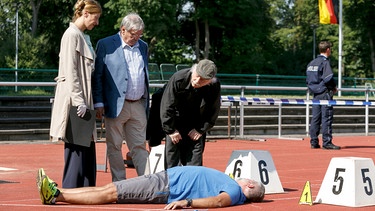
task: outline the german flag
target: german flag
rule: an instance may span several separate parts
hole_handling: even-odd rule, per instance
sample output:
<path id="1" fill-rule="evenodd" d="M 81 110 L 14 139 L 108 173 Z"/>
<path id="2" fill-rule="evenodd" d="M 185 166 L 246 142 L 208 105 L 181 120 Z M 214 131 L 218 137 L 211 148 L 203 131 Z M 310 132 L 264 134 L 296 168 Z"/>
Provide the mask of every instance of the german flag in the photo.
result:
<path id="1" fill-rule="evenodd" d="M 323 24 L 338 24 L 338 10 L 339 6 L 338 1 L 340 0 L 319 0 L 319 11 L 320 23 Z"/>

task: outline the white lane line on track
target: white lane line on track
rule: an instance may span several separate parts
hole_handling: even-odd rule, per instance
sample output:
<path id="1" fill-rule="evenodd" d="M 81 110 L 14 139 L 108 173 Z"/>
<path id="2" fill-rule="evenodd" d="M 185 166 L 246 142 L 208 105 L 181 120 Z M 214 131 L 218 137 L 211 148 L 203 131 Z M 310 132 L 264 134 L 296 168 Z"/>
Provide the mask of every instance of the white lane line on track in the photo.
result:
<path id="1" fill-rule="evenodd" d="M 37 205 L 17 204 L 6 204 L 0 203 L 0 209 L 2 206 L 11 207 L 31 207 L 50 208 L 52 207 L 56 209 L 56 210 L 60 208 L 63 209 L 69 208 L 72 209 L 76 208 L 77 209 L 85 209 L 104 210 L 120 210 L 145 211 L 160 211 L 165 209 L 156 209 L 136 208 L 124 208 L 107 206 L 103 205 L 97 206 L 77 205 L 69 205 L 63 204 L 62 206 L 56 205 Z"/>
<path id="2" fill-rule="evenodd" d="M 8 171 L 19 170 L 17 169 L 4 167 L 0 167 L 0 171 Z"/>

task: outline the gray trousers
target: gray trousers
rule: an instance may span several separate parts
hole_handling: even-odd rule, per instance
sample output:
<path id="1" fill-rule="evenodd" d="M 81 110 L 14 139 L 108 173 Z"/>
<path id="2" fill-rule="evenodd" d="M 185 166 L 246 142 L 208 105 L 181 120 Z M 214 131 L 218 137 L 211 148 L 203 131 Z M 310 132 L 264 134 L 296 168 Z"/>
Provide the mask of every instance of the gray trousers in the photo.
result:
<path id="1" fill-rule="evenodd" d="M 117 189 L 118 198 L 117 203 L 125 204 L 132 203 L 136 203 L 143 204 L 147 203 L 160 204 L 165 204 L 168 202 L 169 192 L 169 181 L 168 176 L 166 171 L 162 171 L 157 173 L 148 175 L 144 175 L 142 176 L 120 181 L 113 182 Z"/>
<path id="2" fill-rule="evenodd" d="M 122 150 L 123 141 L 125 140 L 138 175 L 139 176 L 143 175 L 147 166 L 148 152 L 146 149 L 146 131 L 147 119 L 144 104 L 144 100 L 140 100 L 135 102 L 125 102 L 123 107 L 118 117 L 114 118 L 105 118 L 106 136 L 107 151 L 112 177 L 112 181 L 120 181 L 126 179 L 126 175 L 123 155 Z"/>

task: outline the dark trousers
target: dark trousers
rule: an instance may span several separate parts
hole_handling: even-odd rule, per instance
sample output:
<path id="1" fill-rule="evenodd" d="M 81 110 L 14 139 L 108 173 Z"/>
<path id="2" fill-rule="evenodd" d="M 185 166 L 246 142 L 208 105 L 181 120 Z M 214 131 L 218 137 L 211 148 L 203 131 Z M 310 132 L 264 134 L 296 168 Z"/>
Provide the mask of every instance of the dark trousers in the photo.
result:
<path id="1" fill-rule="evenodd" d="M 191 140 L 187 134 L 181 134 L 182 138 L 179 143 L 175 144 L 173 143 L 168 135 L 166 135 L 165 150 L 165 169 L 180 165 L 187 166 L 185 165 L 194 166 L 203 166 L 203 155 L 205 144 L 206 134 L 204 134 L 196 141 Z"/>
<path id="2" fill-rule="evenodd" d="M 320 132 L 320 127 L 321 125 L 322 133 L 322 138 L 323 146 L 325 146 L 332 143 L 332 133 L 333 111 L 333 107 L 329 105 L 313 105 L 312 108 L 312 118 L 310 124 L 310 136 L 311 140 L 310 141 L 311 145 L 318 145 L 319 141 L 318 137 Z M 325 92 L 325 93 L 314 95 L 314 100 L 332 100 L 332 97 L 329 92 Z"/>
<path id="3" fill-rule="evenodd" d="M 92 186 L 96 186 L 96 155 L 95 142 L 91 142 L 90 147 L 81 146 L 75 144 L 65 143 L 64 148 L 64 158 L 65 162 L 63 178 L 62 185 L 63 188 L 72 188 Z"/>

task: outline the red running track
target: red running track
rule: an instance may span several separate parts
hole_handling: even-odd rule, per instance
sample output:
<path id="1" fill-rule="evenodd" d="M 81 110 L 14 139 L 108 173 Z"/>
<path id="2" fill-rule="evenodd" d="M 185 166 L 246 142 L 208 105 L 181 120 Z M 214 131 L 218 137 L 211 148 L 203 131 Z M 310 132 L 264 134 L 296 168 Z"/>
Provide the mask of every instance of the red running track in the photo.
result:
<path id="1" fill-rule="evenodd" d="M 288 210 L 374 210 L 375 206 L 369 206 L 357 208 L 324 204 L 300 205 L 299 200 L 306 181 L 310 181 L 313 201 L 316 198 L 331 159 L 335 157 L 362 157 L 375 159 L 375 136 L 339 136 L 334 138 L 334 144 L 342 146 L 341 150 L 310 149 L 309 140 L 293 140 L 269 138 L 264 141 L 234 140 L 211 140 L 207 142 L 204 154 L 204 165 L 224 172 L 233 150 L 267 150 L 271 154 L 283 188 L 285 192 L 277 194 L 267 194 L 263 203 L 253 203 L 237 206 L 210 210 Z M 63 204 L 53 205 L 42 205 L 38 193 L 35 182 L 36 173 L 38 168 L 43 167 L 48 175 L 54 180 L 61 183 L 63 168 L 63 143 L 35 142 L 37 143 L 0 143 L 0 210 L 102 210 L 162 210 L 164 205 L 158 204 L 154 205 L 144 204 L 112 204 L 91 206 Z M 97 185 L 103 185 L 111 181 L 110 172 L 97 171 Z M 97 158 L 98 164 L 104 164 L 105 143 L 97 143 Z M 134 168 L 127 168 L 127 174 L 128 178 L 136 176 Z M 16 170 L 7 171 L 2 168 L 11 168 Z M 124 156 L 127 151 L 126 145 L 124 145 Z"/>

